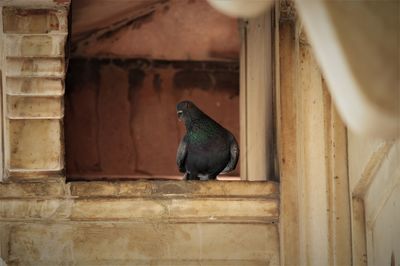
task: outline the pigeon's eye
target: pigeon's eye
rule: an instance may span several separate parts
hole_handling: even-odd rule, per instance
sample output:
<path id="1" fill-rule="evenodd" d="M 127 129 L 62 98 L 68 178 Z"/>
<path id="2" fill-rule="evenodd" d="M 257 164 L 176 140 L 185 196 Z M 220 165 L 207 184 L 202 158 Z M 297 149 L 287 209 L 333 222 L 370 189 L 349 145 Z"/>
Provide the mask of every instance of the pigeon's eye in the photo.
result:
<path id="1" fill-rule="evenodd" d="M 183 111 L 182 110 L 178 110 L 177 113 L 179 116 L 182 115 Z"/>

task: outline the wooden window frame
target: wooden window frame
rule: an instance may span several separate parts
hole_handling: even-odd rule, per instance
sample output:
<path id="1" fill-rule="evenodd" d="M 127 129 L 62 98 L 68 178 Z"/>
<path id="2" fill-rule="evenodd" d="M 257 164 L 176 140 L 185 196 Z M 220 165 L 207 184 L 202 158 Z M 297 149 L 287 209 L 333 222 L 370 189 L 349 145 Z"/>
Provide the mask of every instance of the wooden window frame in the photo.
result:
<path id="1" fill-rule="evenodd" d="M 347 151 L 347 131 L 333 104 L 324 79 L 314 56 L 313 48 L 309 43 L 292 1 L 283 0 L 276 6 L 275 29 L 275 39 L 276 111 L 278 160 L 280 175 L 281 198 L 280 207 L 280 221 L 281 261 L 282 265 L 351 265 L 352 253 L 349 185 Z"/>
<path id="2" fill-rule="evenodd" d="M 273 148 L 274 122 L 273 115 L 274 111 L 273 96 L 273 36 L 272 34 L 274 26 L 273 21 L 273 10 L 269 10 L 258 17 L 240 21 L 241 48 L 240 53 L 240 124 L 241 156 L 240 160 L 241 166 L 241 171 L 240 175 L 242 180 L 255 181 L 262 181 L 274 179 L 274 161 L 275 153 Z"/>

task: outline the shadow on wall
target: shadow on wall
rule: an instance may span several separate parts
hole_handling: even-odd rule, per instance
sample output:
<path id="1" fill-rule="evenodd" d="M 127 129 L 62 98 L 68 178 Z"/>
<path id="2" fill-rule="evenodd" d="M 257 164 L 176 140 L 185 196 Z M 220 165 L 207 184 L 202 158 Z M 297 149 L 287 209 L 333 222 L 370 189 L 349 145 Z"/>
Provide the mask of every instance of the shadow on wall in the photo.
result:
<path id="1" fill-rule="evenodd" d="M 70 58 L 66 92 L 65 117 L 66 166 L 68 180 L 89 180 L 107 178 L 161 178 L 181 176 L 175 162 L 176 148 L 185 131 L 183 124 L 177 120 L 175 107 L 177 102 L 186 99 L 191 100 L 217 121 L 232 132 L 239 141 L 239 62 L 208 62 L 147 60 L 139 59 L 94 59 Z M 239 175 L 240 170 L 238 166 L 231 175 Z"/>

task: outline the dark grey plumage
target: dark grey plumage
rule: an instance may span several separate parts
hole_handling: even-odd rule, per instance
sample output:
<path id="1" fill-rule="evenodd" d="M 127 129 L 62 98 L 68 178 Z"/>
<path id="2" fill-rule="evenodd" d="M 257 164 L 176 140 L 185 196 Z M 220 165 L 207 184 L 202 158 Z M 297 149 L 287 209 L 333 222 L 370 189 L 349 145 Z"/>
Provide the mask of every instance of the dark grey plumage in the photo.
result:
<path id="1" fill-rule="evenodd" d="M 228 172 L 235 169 L 239 156 L 239 147 L 235 138 L 230 132 L 204 113 L 190 101 L 183 101 L 177 104 L 177 109 L 178 117 L 184 121 L 187 132 L 180 142 L 177 153 L 177 162 L 180 172 L 184 172 L 188 180 L 194 180 L 198 179 L 203 180 L 216 179 L 217 175 L 223 172 Z"/>

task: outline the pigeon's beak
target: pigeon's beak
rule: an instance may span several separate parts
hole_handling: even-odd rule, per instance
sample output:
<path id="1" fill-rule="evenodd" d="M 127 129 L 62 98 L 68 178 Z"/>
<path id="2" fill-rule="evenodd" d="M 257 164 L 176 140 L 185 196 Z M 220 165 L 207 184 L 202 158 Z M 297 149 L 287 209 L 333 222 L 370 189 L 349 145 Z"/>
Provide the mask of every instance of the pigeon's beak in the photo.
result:
<path id="1" fill-rule="evenodd" d="M 182 120 L 182 116 L 183 112 L 184 111 L 181 110 L 177 111 L 178 119 L 181 120 Z"/>

